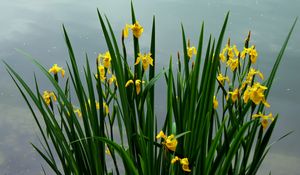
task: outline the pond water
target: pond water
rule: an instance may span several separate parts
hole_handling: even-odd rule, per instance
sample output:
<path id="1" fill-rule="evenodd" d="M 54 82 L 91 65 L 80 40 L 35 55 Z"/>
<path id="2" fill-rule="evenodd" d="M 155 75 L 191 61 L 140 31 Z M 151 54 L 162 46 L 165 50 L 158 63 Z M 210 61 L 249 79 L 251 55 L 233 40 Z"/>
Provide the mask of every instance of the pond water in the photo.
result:
<path id="1" fill-rule="evenodd" d="M 45 1 L 35 0 L 15 0 L 13 1 L 2 1 L 0 7 L 0 58 L 6 61 L 21 73 L 26 81 L 32 82 L 35 67 L 19 53 L 15 49 L 21 49 L 33 55 L 39 62 L 48 67 L 55 63 L 66 66 L 65 61 L 68 60 L 67 52 L 63 37 L 61 25 L 65 25 L 68 31 L 78 58 L 82 61 L 85 51 L 92 58 L 96 57 L 98 53 L 106 50 L 105 42 L 101 34 L 96 8 L 107 15 L 116 32 L 120 33 L 124 25 L 130 22 L 130 0 L 92 0 L 88 1 L 60 0 Z M 157 66 L 162 67 L 167 64 L 170 54 L 174 55 L 182 48 L 181 43 L 180 22 L 184 24 L 186 32 L 192 43 L 196 44 L 201 22 L 205 20 L 206 36 L 210 33 L 217 37 L 226 12 L 230 10 L 230 18 L 226 38 L 230 36 L 232 42 L 242 47 L 242 42 L 250 29 L 252 33 L 252 43 L 255 43 L 259 54 L 258 67 L 268 75 L 277 55 L 290 27 L 296 16 L 300 16 L 300 0 L 254 0 L 250 1 L 242 0 L 205 0 L 199 1 L 161 0 L 143 1 L 134 1 L 137 18 L 145 29 L 141 42 L 141 49 L 147 52 L 149 48 L 152 16 L 156 15 L 157 29 Z M 268 100 L 271 104 L 271 112 L 280 114 L 280 118 L 273 137 L 273 141 L 291 130 L 295 133 L 273 146 L 262 167 L 259 174 L 268 174 L 271 170 L 273 174 L 299 174 L 300 170 L 300 131 L 299 127 L 300 119 L 300 92 L 300 78 L 298 74 L 300 63 L 299 54 L 300 28 L 298 23 L 291 38 Z M 32 148 L 30 142 L 37 143 L 39 133 L 32 117 L 23 100 L 2 64 L 0 70 L 0 174 L 14 175 L 25 174 L 41 174 L 41 164 L 45 165 L 43 161 Z M 165 111 L 164 106 L 158 106 L 157 116 L 164 115 Z M 157 101 L 164 102 L 165 98 L 162 92 L 158 92 Z M 47 87 L 47 82 L 40 76 L 39 81 L 42 87 Z"/>

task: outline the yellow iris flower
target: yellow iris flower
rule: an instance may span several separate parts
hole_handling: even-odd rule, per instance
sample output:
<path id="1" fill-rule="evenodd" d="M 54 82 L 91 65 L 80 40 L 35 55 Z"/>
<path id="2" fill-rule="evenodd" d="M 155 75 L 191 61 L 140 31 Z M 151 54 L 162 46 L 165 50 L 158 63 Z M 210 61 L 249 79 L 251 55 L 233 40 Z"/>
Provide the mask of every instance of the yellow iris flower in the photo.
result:
<path id="1" fill-rule="evenodd" d="M 195 47 L 187 47 L 187 54 L 190 59 L 192 58 L 192 56 L 197 54 L 197 51 Z"/>
<path id="2" fill-rule="evenodd" d="M 261 124 L 264 129 L 266 129 L 267 125 L 268 127 L 268 122 L 269 120 L 273 121 L 274 119 L 272 113 L 271 113 L 267 115 L 265 115 L 260 112 L 259 114 L 255 114 L 251 117 L 254 118 L 258 118 L 259 116 L 262 120 L 261 119 Z"/>
<path id="3" fill-rule="evenodd" d="M 98 68 L 100 74 L 100 78 L 103 82 L 106 78 L 105 75 L 105 67 L 103 65 L 99 65 Z M 98 76 L 96 73 L 96 78 L 98 78 Z"/>
<path id="4" fill-rule="evenodd" d="M 55 64 L 49 69 L 49 73 L 54 73 L 52 74 L 56 75 L 60 72 L 62 77 L 64 77 L 65 73 L 65 70 L 61 67 L 60 67 L 56 64 Z"/>
<path id="5" fill-rule="evenodd" d="M 249 51 L 249 54 L 251 62 L 252 63 L 254 64 L 256 62 L 258 55 L 258 54 L 254 46 L 253 45 Z"/>
<path id="6" fill-rule="evenodd" d="M 111 65 L 111 57 L 110 52 L 106 51 L 108 52 L 106 52 L 103 54 L 99 54 L 98 57 L 98 61 L 99 63 L 101 59 L 102 61 L 102 63 L 104 67 L 108 69 Z"/>
<path id="7" fill-rule="evenodd" d="M 172 133 L 170 136 L 166 136 L 163 131 L 159 131 L 161 132 L 156 136 L 156 140 L 157 139 L 163 138 L 164 140 L 165 141 L 161 143 L 170 150 L 174 152 L 176 149 L 176 145 L 177 147 L 178 142 L 174 135 Z"/>
<path id="8" fill-rule="evenodd" d="M 50 91 L 44 91 L 43 94 L 43 96 L 42 96 L 46 104 L 49 105 L 51 102 L 51 97 L 53 101 L 56 101 L 57 99 L 54 93 Z"/>
<path id="9" fill-rule="evenodd" d="M 235 71 L 239 64 L 239 60 L 236 58 L 237 59 L 232 58 L 229 58 L 228 62 L 227 60 L 227 66 L 229 66 L 231 70 L 231 71 Z"/>
<path id="10" fill-rule="evenodd" d="M 142 34 L 144 30 L 142 26 L 140 25 L 138 21 L 136 21 L 135 24 L 132 25 L 126 24 L 124 30 L 123 28 L 123 33 L 122 33 L 125 38 L 127 38 L 129 33 L 129 29 L 131 29 L 135 38 L 139 38 Z"/>
<path id="11" fill-rule="evenodd" d="M 253 79 L 253 76 L 256 75 L 258 75 L 263 81 L 264 77 L 263 74 L 258 70 L 253 69 L 255 68 L 250 68 L 250 69 L 247 75 L 246 80 L 247 83 L 251 83 Z"/>
<path id="12" fill-rule="evenodd" d="M 252 63 L 254 64 L 256 62 L 258 55 L 257 50 L 256 52 L 255 46 L 251 46 L 250 48 L 244 48 L 244 49 L 241 54 L 241 58 L 244 59 L 247 53 L 248 54 L 249 54 L 251 62 Z"/>
<path id="13" fill-rule="evenodd" d="M 140 63 L 138 62 L 142 62 L 142 65 L 144 70 L 148 70 L 146 69 L 150 66 L 149 65 L 153 66 L 153 60 L 151 56 L 151 53 L 145 54 L 138 53 L 138 56 L 134 65 L 136 65 Z"/>
<path id="14" fill-rule="evenodd" d="M 244 102 L 247 103 L 249 99 L 254 103 L 257 105 L 261 102 L 267 107 L 271 107 L 270 106 L 265 99 L 264 92 L 267 88 L 266 86 L 262 86 L 260 83 L 256 83 L 251 87 L 247 87 L 247 88 L 244 93 L 243 98 Z"/>
<path id="15" fill-rule="evenodd" d="M 171 161 L 172 164 L 176 163 L 178 160 L 182 166 L 182 170 L 186 172 L 191 172 L 191 169 L 189 167 L 189 163 L 188 158 L 182 158 L 182 159 L 177 156 L 175 156 Z"/>
<path id="16" fill-rule="evenodd" d="M 233 45 L 231 48 L 229 44 L 228 43 L 219 55 L 220 60 L 223 62 L 227 61 L 226 60 L 226 56 L 228 56 L 228 58 L 229 60 L 239 56 L 239 52 L 236 46 L 237 45 Z M 226 53 L 227 51 L 227 54 Z"/>
<path id="17" fill-rule="evenodd" d="M 118 86 L 116 76 L 114 75 L 112 75 L 111 78 L 110 77 L 108 81 L 110 85 L 113 83 L 117 84 L 115 85 Z"/>
<path id="18" fill-rule="evenodd" d="M 228 92 L 229 95 L 231 95 L 231 98 L 234 103 L 238 98 L 239 96 L 239 89 L 236 89 L 232 92 Z"/>
<path id="19" fill-rule="evenodd" d="M 135 83 L 134 82 L 133 80 L 128 80 L 125 85 L 125 87 L 127 87 L 132 84 L 134 84 L 135 84 L 135 85 L 136 89 L 136 93 L 139 94 L 141 90 L 141 84 L 145 83 L 145 81 L 142 81 L 138 79 L 139 80 L 135 80 Z"/>
<path id="20" fill-rule="evenodd" d="M 227 75 L 226 77 L 224 76 L 220 73 L 219 75 L 218 73 L 217 79 L 222 85 L 223 87 L 224 85 L 224 81 L 226 80 L 229 84 L 229 78 Z"/>

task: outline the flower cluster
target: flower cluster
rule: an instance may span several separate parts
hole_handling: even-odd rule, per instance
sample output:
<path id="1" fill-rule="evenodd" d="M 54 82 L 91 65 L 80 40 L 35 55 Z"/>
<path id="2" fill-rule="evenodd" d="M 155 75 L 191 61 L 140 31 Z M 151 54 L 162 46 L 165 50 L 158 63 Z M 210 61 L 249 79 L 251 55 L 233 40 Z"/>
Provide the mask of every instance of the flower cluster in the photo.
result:
<path id="1" fill-rule="evenodd" d="M 127 87 L 132 84 L 134 84 L 136 88 L 136 92 L 138 96 L 141 91 L 141 86 L 144 82 L 145 84 L 145 81 L 142 81 L 138 79 L 137 80 L 133 81 L 135 80 L 128 80 L 125 85 L 125 87 Z"/>
<path id="2" fill-rule="evenodd" d="M 248 86 L 244 93 L 243 99 L 245 103 L 247 103 L 249 99 L 254 103 L 257 105 L 261 102 L 267 107 L 271 107 L 270 106 L 265 99 L 264 92 L 267 88 L 267 87 L 260 84 L 261 83 L 256 83 L 252 86 Z"/>
<path id="3" fill-rule="evenodd" d="M 54 92 L 50 91 L 44 91 L 43 94 L 43 96 L 42 96 L 44 100 L 47 105 L 51 105 L 50 104 L 52 100 L 55 101 L 57 100 L 56 95 L 55 96 Z"/>
<path id="4" fill-rule="evenodd" d="M 142 26 L 140 25 L 138 21 L 136 21 L 133 25 L 127 24 L 126 24 L 124 29 L 123 30 L 123 35 L 126 39 L 127 38 L 129 33 L 129 29 L 131 29 L 135 38 L 139 38 L 142 34 L 144 30 Z"/>
<path id="5" fill-rule="evenodd" d="M 158 139 L 162 138 L 164 141 L 162 143 L 166 148 L 174 152 L 176 149 L 178 142 L 174 135 L 172 133 L 170 136 L 166 136 L 163 131 L 160 131 L 158 135 L 157 134 L 156 139 Z"/>
<path id="6" fill-rule="evenodd" d="M 180 158 L 177 156 L 175 156 L 171 161 L 172 165 L 173 164 L 179 161 L 182 166 L 182 170 L 186 172 L 191 172 L 191 169 L 189 167 L 189 163 L 188 158 Z"/>
<path id="7" fill-rule="evenodd" d="M 248 42 L 240 53 L 236 45 L 230 46 L 230 38 L 225 47 L 219 55 L 221 62 L 226 63 L 226 67 L 228 66 L 232 72 L 233 78 L 231 84 L 227 75 L 227 68 L 224 75 L 219 71 L 217 78 L 220 86 L 225 86 L 225 81 L 227 81 L 229 85 L 229 91 L 225 93 L 227 102 L 229 99 L 233 103 L 238 103 L 238 104 L 242 103 L 247 104 L 250 100 L 254 105 L 258 105 L 262 103 L 266 107 L 270 107 L 270 104 L 266 100 L 265 94 L 265 90 L 267 90 L 267 87 L 254 80 L 254 77 L 257 76 L 262 80 L 264 80 L 264 75 L 258 70 L 250 66 L 253 64 L 255 64 L 258 56 L 255 46 L 248 47 Z M 261 123 L 263 128 L 266 128 L 268 123 L 267 117 L 259 113 L 260 114 L 255 114 L 253 118 L 261 117 L 263 119 Z M 214 96 L 213 103 L 214 110 L 218 107 L 218 102 L 216 96 Z M 235 82 L 237 77 L 239 81 L 238 87 L 234 87 Z M 250 35 L 248 35 L 247 41 L 249 41 Z M 244 59 L 248 56 L 248 60 Z"/>
<path id="8" fill-rule="evenodd" d="M 246 54 L 249 54 L 250 59 L 253 64 L 257 62 L 256 61 L 258 56 L 258 54 L 256 50 L 254 45 L 249 48 L 244 48 L 242 52 L 241 51 L 241 56 L 240 56 L 243 60 L 246 56 Z"/>

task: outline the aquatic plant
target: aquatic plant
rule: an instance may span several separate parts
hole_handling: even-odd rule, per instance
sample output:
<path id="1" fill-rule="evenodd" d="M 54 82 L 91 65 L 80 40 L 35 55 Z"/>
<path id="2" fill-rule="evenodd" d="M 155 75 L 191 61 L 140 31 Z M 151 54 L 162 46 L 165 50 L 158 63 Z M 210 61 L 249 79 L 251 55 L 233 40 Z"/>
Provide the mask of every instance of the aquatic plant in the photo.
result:
<path id="1" fill-rule="evenodd" d="M 144 28 L 136 19 L 133 7 L 131 7 L 132 19 L 132 24 L 126 24 L 123 30 L 120 49 L 109 20 L 98 12 L 101 28 L 109 51 L 99 54 L 94 63 L 90 64 L 91 59 L 86 55 L 86 63 L 83 76 L 80 70 L 69 38 L 64 25 L 63 30 L 69 54 L 70 60 L 65 69 L 56 64 L 50 69 L 44 67 L 32 58 L 33 63 L 39 68 L 52 84 L 51 90 L 41 90 L 35 76 L 35 89 L 32 89 L 12 67 L 5 63 L 8 72 L 21 93 L 31 111 L 41 133 L 41 146 L 32 145 L 56 174 L 73 174 L 77 175 L 88 174 L 209 174 L 256 174 L 270 148 L 269 142 L 276 124 L 279 115 L 273 115 L 267 108 L 272 104 L 267 99 L 278 67 L 296 22 L 296 19 L 279 53 L 269 77 L 265 79 L 261 71 L 255 69 L 256 60 L 259 59 L 257 48 L 250 44 L 250 31 L 243 46 L 232 45 L 230 39 L 222 50 L 222 44 L 228 20 L 229 12 L 226 16 L 218 39 L 210 36 L 206 45 L 204 45 L 204 22 L 200 30 L 199 42 L 197 47 L 191 45 L 182 26 L 182 41 L 183 49 L 182 53 L 177 55 L 178 68 L 173 69 L 171 56 L 168 69 L 163 70 L 156 74 L 155 70 L 157 57 L 155 43 L 155 18 L 153 18 L 152 31 L 149 53 L 144 54 L 140 52 L 139 41 L 143 36 Z M 158 79 L 165 76 L 167 92 L 166 116 L 155 116 L 155 86 Z M 129 35 L 131 30 L 134 48 L 134 65 L 129 64 L 125 41 Z M 162 128 L 158 128 L 158 121 L 162 121 Z"/>

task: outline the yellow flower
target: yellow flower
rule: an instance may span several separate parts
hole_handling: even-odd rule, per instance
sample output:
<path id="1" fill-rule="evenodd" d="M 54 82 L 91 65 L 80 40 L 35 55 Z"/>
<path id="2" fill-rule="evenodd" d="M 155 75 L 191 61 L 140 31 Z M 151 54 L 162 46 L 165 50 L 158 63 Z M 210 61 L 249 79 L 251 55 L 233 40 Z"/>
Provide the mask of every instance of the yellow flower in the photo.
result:
<path id="1" fill-rule="evenodd" d="M 171 161 L 172 165 L 173 164 L 180 160 L 181 159 L 177 156 L 175 156 Z"/>
<path id="2" fill-rule="evenodd" d="M 265 115 L 260 112 L 259 114 L 255 114 L 251 117 L 254 118 L 258 118 L 259 116 L 262 120 L 261 119 L 261 124 L 264 129 L 268 126 L 268 120 L 269 120 L 273 121 L 274 119 L 272 113 L 271 113 L 267 115 Z"/>
<path id="3" fill-rule="evenodd" d="M 227 61 L 226 60 L 226 57 L 227 55 L 229 59 L 229 60 L 232 59 L 234 59 L 234 57 L 238 57 L 239 53 L 238 49 L 237 49 L 236 45 L 233 45 L 231 48 L 229 44 L 228 43 L 219 55 L 220 60 L 223 62 Z M 224 55 L 226 54 L 226 56 Z M 227 54 L 226 53 L 227 52 Z"/>
<path id="4" fill-rule="evenodd" d="M 111 63 L 111 56 L 109 52 L 107 52 L 109 51 L 105 52 L 105 54 L 100 54 L 99 53 L 98 58 L 99 63 L 101 59 L 102 61 L 102 62 L 104 66 L 104 67 L 108 69 L 110 67 Z"/>
<path id="5" fill-rule="evenodd" d="M 252 63 L 254 64 L 256 61 L 258 54 L 254 46 L 252 46 L 249 51 L 249 54 L 251 62 Z"/>
<path id="6" fill-rule="evenodd" d="M 231 98 L 233 102 L 235 102 L 239 96 L 239 89 L 236 89 L 232 92 L 228 92 L 229 95 L 231 95 Z"/>
<path id="7" fill-rule="evenodd" d="M 192 56 L 197 54 L 197 51 L 195 47 L 187 47 L 187 54 L 190 59 Z"/>
<path id="8" fill-rule="evenodd" d="M 252 63 L 254 64 L 256 61 L 258 54 L 255 48 L 255 46 L 251 46 L 250 48 L 244 48 L 244 49 L 241 54 L 241 58 L 244 59 L 247 53 L 248 54 L 249 54 L 251 62 Z"/>
<path id="9" fill-rule="evenodd" d="M 246 56 L 247 53 L 248 55 L 250 48 L 246 48 L 244 47 L 243 51 L 242 51 L 240 56 L 243 60 Z"/>
<path id="10" fill-rule="evenodd" d="M 228 76 L 224 77 L 221 73 L 219 75 L 218 73 L 217 80 L 222 84 L 220 85 L 224 86 L 224 81 L 226 80 L 229 84 L 229 77 Z"/>
<path id="11" fill-rule="evenodd" d="M 177 140 L 173 134 L 171 134 L 171 135 L 167 137 L 167 140 L 166 138 L 164 145 L 165 143 L 165 145 L 169 150 L 174 151 L 176 150 L 177 142 L 178 144 Z"/>
<path id="12" fill-rule="evenodd" d="M 105 67 L 103 65 L 99 65 L 98 68 L 100 74 L 100 78 L 103 82 L 106 78 L 105 75 Z M 96 73 L 96 78 L 98 78 L 98 76 Z"/>
<path id="13" fill-rule="evenodd" d="M 234 52 L 236 56 L 237 58 L 239 54 L 239 52 L 236 45 L 232 45 L 234 46 L 232 47 Z"/>
<path id="14" fill-rule="evenodd" d="M 228 49 L 227 54 L 229 58 L 234 58 L 234 52 L 232 47 L 228 47 Z"/>
<path id="15" fill-rule="evenodd" d="M 218 100 L 217 102 L 216 96 L 214 96 L 213 103 L 213 108 L 216 110 L 218 107 Z"/>
<path id="16" fill-rule="evenodd" d="M 141 60 L 144 71 L 145 69 L 146 71 L 150 63 L 151 66 L 153 66 L 153 59 L 151 57 L 151 53 L 145 54 L 144 55 L 140 53 L 138 53 L 138 56 L 136 60 L 135 65 L 137 65 Z"/>
<path id="17" fill-rule="evenodd" d="M 126 24 L 122 32 L 122 35 L 126 38 L 128 37 L 129 31 L 129 27 L 132 30 L 133 34 L 135 37 L 135 38 L 139 38 L 142 34 L 144 29 L 143 28 L 139 23 L 140 22 L 136 21 L 135 24 L 132 25 Z"/>
<path id="18" fill-rule="evenodd" d="M 106 116 L 109 112 L 109 108 L 108 106 L 104 101 L 103 103 L 103 108 Z"/>
<path id="19" fill-rule="evenodd" d="M 253 69 L 255 68 L 250 68 L 250 69 L 246 78 L 246 81 L 247 83 L 251 83 L 253 79 L 253 76 L 257 74 L 263 81 L 264 77 L 262 73 L 258 70 Z"/>
<path id="20" fill-rule="evenodd" d="M 136 93 L 139 94 L 141 90 L 141 84 L 145 83 L 145 81 L 142 81 L 138 79 L 136 80 L 135 81 Z M 133 80 L 128 80 L 125 85 L 125 87 L 128 87 L 129 85 L 134 83 Z"/>
<path id="21" fill-rule="evenodd" d="M 231 70 L 231 71 L 235 71 L 235 70 L 238 66 L 239 65 L 239 61 L 236 57 L 236 59 L 232 58 L 229 58 L 228 62 L 227 60 L 227 66 L 229 66 Z"/>
<path id="22" fill-rule="evenodd" d="M 224 54 L 220 53 L 219 56 L 220 60 L 223 62 L 227 61 L 226 60 L 226 56 L 225 58 Z"/>
<path id="23" fill-rule="evenodd" d="M 133 80 L 128 80 L 125 85 L 125 87 L 128 87 L 129 85 L 134 83 Z"/>
<path id="24" fill-rule="evenodd" d="M 123 35 L 126 39 L 128 36 L 129 32 L 129 28 L 131 28 L 131 25 L 127 24 L 126 24 L 124 29 L 123 30 Z"/>
<path id="25" fill-rule="evenodd" d="M 111 78 L 110 77 L 108 81 L 110 85 L 115 82 L 116 86 L 118 86 L 116 76 L 114 75 L 112 75 Z"/>
<path id="26" fill-rule="evenodd" d="M 51 98 L 52 96 L 52 100 L 55 101 L 57 100 L 55 94 L 53 92 L 49 91 L 44 91 L 43 94 L 43 98 L 46 104 L 49 105 L 51 102 Z"/>
<path id="27" fill-rule="evenodd" d="M 160 131 L 158 135 L 157 134 L 156 139 L 160 139 L 161 138 L 166 139 L 167 138 L 163 131 Z"/>
<path id="28" fill-rule="evenodd" d="M 65 73 L 65 70 L 61 67 L 60 67 L 56 64 L 55 64 L 49 69 L 49 73 L 54 73 L 52 74 L 56 75 L 60 72 L 62 77 L 64 77 Z"/>
<path id="29" fill-rule="evenodd" d="M 162 132 L 164 131 L 160 131 L 160 132 L 156 137 L 156 139 L 163 138 L 164 140 L 165 141 L 161 143 L 170 150 L 174 152 L 176 149 L 177 144 L 178 144 L 177 140 L 173 134 L 169 135 L 171 136 L 167 136 Z"/>
<path id="30" fill-rule="evenodd" d="M 139 38 L 142 34 L 144 29 L 143 28 L 139 23 L 140 22 L 136 21 L 135 24 L 134 23 L 131 27 L 133 34 L 136 38 Z"/>
<path id="31" fill-rule="evenodd" d="M 267 103 L 265 99 L 264 92 L 267 88 L 266 86 L 262 86 L 260 83 L 256 83 L 251 87 L 247 87 L 247 88 L 244 93 L 243 99 L 246 104 L 250 98 L 254 104 L 255 103 L 257 106 L 261 101 L 266 107 L 270 107 L 269 103 Z"/>
<path id="32" fill-rule="evenodd" d="M 227 44 L 225 48 L 224 47 L 222 51 L 219 55 L 220 60 L 223 62 L 227 61 L 226 60 L 225 54 L 227 51 L 229 47 L 228 46 Z"/>
<path id="33" fill-rule="evenodd" d="M 191 172 L 191 170 L 189 168 L 189 163 L 188 158 L 184 158 L 180 160 L 180 163 L 182 166 L 183 171 L 187 172 Z"/>
<path id="34" fill-rule="evenodd" d="M 80 109 L 78 108 L 79 109 L 75 109 L 74 112 L 75 113 L 79 116 L 77 117 L 82 117 L 82 114 Z"/>

